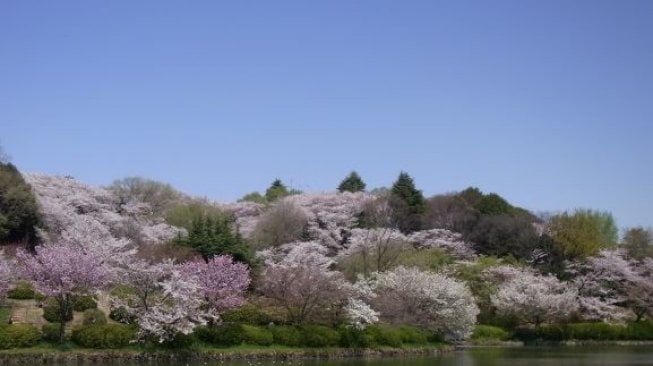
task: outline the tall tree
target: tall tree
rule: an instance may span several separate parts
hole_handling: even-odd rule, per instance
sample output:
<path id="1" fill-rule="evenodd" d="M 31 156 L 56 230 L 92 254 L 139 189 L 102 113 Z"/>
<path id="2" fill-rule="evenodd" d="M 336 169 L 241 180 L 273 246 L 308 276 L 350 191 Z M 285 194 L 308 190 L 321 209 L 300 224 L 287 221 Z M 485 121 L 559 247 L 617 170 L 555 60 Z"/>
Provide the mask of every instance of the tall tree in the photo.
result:
<path id="1" fill-rule="evenodd" d="M 422 192 L 416 188 L 413 179 L 407 173 L 402 171 L 393 185 L 391 189 L 391 195 L 389 199 L 390 204 L 393 208 L 395 218 L 398 223 L 398 228 L 404 232 L 410 232 L 420 230 L 422 225 L 422 215 L 425 211 L 426 203 Z"/>
<path id="2" fill-rule="evenodd" d="M 356 171 L 353 171 L 339 184 L 338 189 L 339 192 L 354 192 L 365 191 L 366 185 L 360 176 Z"/>
<path id="3" fill-rule="evenodd" d="M 234 228 L 233 219 L 226 215 L 218 215 L 208 216 L 200 216 L 194 221 L 187 237 L 182 242 L 198 251 L 207 262 L 216 255 L 231 255 L 235 260 L 249 264 L 252 264 L 253 260 L 242 238 Z"/>
<path id="4" fill-rule="evenodd" d="M 30 187 L 25 181 L 23 177 L 15 166 L 10 163 L 0 163 L 0 242 L 5 241 L 11 242 L 20 241 L 26 242 L 29 246 L 36 244 L 36 236 L 35 227 L 40 224 L 41 220 L 36 199 Z"/>
<path id="5" fill-rule="evenodd" d="M 649 229 L 648 230 L 641 227 L 636 227 L 627 230 L 623 239 L 622 244 L 630 257 L 640 260 L 649 257 L 653 257 L 653 230 Z"/>
<path id="6" fill-rule="evenodd" d="M 268 202 L 272 202 L 282 197 L 289 195 L 290 193 L 287 188 L 280 179 L 275 179 L 267 190 L 266 189 L 265 197 Z"/>
<path id="7" fill-rule="evenodd" d="M 567 212 L 554 216 L 550 219 L 549 226 L 553 239 L 561 249 L 567 259 L 571 259 L 582 258 L 595 255 L 602 249 L 606 249 L 617 245 L 617 236 L 618 230 L 611 213 L 583 209 L 579 209 L 572 213 Z"/>

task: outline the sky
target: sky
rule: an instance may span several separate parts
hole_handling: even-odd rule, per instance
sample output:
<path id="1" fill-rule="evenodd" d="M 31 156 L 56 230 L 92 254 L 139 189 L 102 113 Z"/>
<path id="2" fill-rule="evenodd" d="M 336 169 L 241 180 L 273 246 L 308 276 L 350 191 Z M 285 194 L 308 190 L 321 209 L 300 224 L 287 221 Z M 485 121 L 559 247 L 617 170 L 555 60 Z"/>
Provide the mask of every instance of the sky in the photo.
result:
<path id="1" fill-rule="evenodd" d="M 645 0 L 386 1 L 382 0 L 302 1 L 52 1 L 4 0 L 0 2 L 0 144 L 22 171 L 73 176 L 86 183 L 106 185 L 119 178 L 136 175 L 167 182 L 184 192 L 230 202 L 251 191 L 263 191 L 276 177 L 296 189 L 315 192 L 330 191 L 352 170 L 357 170 L 370 188 L 391 185 L 401 170 L 408 172 L 427 196 L 476 186 L 485 192 L 496 192 L 515 204 L 540 213 L 588 208 L 612 212 L 619 227 L 653 226 L 653 1 Z"/>

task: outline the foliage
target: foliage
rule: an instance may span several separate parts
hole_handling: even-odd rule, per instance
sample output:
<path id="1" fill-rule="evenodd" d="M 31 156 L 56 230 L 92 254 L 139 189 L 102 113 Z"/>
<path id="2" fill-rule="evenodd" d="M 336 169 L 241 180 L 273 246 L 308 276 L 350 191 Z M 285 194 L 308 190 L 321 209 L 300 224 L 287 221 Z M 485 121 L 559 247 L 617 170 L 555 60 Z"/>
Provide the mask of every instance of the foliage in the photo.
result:
<path id="1" fill-rule="evenodd" d="M 257 326 L 242 324 L 241 326 L 243 343 L 248 344 L 264 346 L 270 346 L 273 342 L 273 335 L 271 331 L 265 328 Z"/>
<path id="2" fill-rule="evenodd" d="M 250 264 L 254 261 L 240 236 L 233 226 L 233 219 L 224 215 L 218 215 L 216 216 L 210 216 L 200 217 L 194 220 L 191 228 L 187 237 L 181 240 L 181 242 L 199 252 L 205 260 L 222 255 L 229 255 L 238 261 Z"/>
<path id="3" fill-rule="evenodd" d="M 407 344 L 424 344 L 428 342 L 428 334 L 422 329 L 415 327 L 404 325 L 406 326 L 399 326 L 397 329 L 400 335 L 402 343 Z"/>
<path id="4" fill-rule="evenodd" d="M 98 325 L 107 324 L 107 318 L 105 314 L 101 310 L 97 309 L 88 309 L 84 311 L 83 318 L 83 325 Z"/>
<path id="5" fill-rule="evenodd" d="M 510 215 L 513 213 L 514 209 L 504 198 L 495 193 L 491 193 L 486 195 L 483 195 L 476 206 L 476 209 L 483 215 Z"/>
<path id="6" fill-rule="evenodd" d="M 274 344 L 292 347 L 299 347 L 302 343 L 302 334 L 297 327 L 293 326 L 285 325 L 275 325 L 270 327 L 270 331 L 272 332 L 273 336 Z"/>
<path id="7" fill-rule="evenodd" d="M 308 217 L 304 211 L 291 201 L 282 200 L 273 206 L 261 216 L 250 237 L 251 241 L 256 247 L 261 248 L 272 246 L 277 246 L 302 239 L 305 235 L 308 223 Z"/>
<path id="8" fill-rule="evenodd" d="M 397 260 L 397 264 L 406 267 L 414 267 L 426 271 L 431 271 L 435 272 L 443 270 L 446 267 L 454 262 L 454 258 L 450 255 L 446 253 L 444 249 L 438 248 L 421 248 L 407 247 L 406 250 L 402 251 Z"/>
<path id="9" fill-rule="evenodd" d="M 194 223 L 202 219 L 211 218 L 215 220 L 220 219 L 228 218 L 229 216 L 222 208 L 205 200 L 195 199 L 194 200 L 175 204 L 168 209 L 166 213 L 165 219 L 169 224 L 186 229 L 189 233 L 193 229 Z"/>
<path id="10" fill-rule="evenodd" d="M 260 204 L 266 204 L 267 202 L 266 198 L 258 192 L 252 192 L 247 194 L 246 194 L 241 198 L 237 201 L 240 202 L 252 202 Z"/>
<path id="11" fill-rule="evenodd" d="M 300 328 L 302 336 L 302 342 L 304 346 L 311 347 L 330 347 L 337 346 L 341 337 L 338 332 L 332 328 L 326 326 L 316 325 L 305 325 Z"/>
<path id="12" fill-rule="evenodd" d="M 265 311 L 259 306 L 252 304 L 245 304 L 243 306 L 224 312 L 220 318 L 225 322 L 233 322 L 245 324 L 260 325 L 267 325 L 276 321 L 275 317 Z"/>
<path id="13" fill-rule="evenodd" d="M 350 326 L 342 326 L 337 329 L 339 334 L 339 344 L 341 347 L 352 348 L 368 348 L 371 344 L 371 338 L 366 330 Z"/>
<path id="14" fill-rule="evenodd" d="M 77 344 L 84 347 L 108 349 L 125 347 L 135 340 L 137 335 L 137 329 L 133 326 L 121 324 L 96 324 L 94 325 L 86 325 L 73 330 L 71 339 Z"/>
<path id="15" fill-rule="evenodd" d="M 505 341 L 509 339 L 511 335 L 510 333 L 502 328 L 495 326 L 478 324 L 475 328 L 473 333 L 470 338 L 473 340 L 494 340 Z"/>
<path id="16" fill-rule="evenodd" d="M 422 225 L 422 216 L 426 207 L 426 203 L 422 192 L 416 188 L 413 179 L 406 172 L 401 172 L 391 189 L 391 193 L 390 204 L 393 208 L 395 219 L 398 223 L 398 228 L 403 232 L 409 233 L 421 229 Z"/>
<path id="17" fill-rule="evenodd" d="M 467 239 L 475 244 L 473 249 L 482 254 L 503 257 L 503 256 L 512 255 L 517 258 L 529 258 L 538 243 L 538 236 L 531 222 L 525 218 L 517 218 L 504 214 L 499 215 L 482 216 L 471 231 L 467 234 Z"/>
<path id="18" fill-rule="evenodd" d="M 31 325 L 23 324 L 11 324 L 9 325 L 0 325 L 0 349 L 4 349 L 28 347 L 35 345 L 41 338 L 41 335 L 37 328 Z"/>
<path id="19" fill-rule="evenodd" d="M 76 311 L 84 311 L 88 309 L 96 309 L 97 307 L 97 303 L 93 297 L 88 295 L 86 296 L 82 296 L 76 297 L 73 301 L 73 309 Z"/>
<path id="20" fill-rule="evenodd" d="M 63 303 L 66 308 L 62 309 L 60 303 L 53 298 L 49 298 L 43 305 L 43 318 L 48 321 L 52 323 L 61 323 L 63 318 L 63 323 L 73 320 L 73 309 L 71 303 Z"/>
<path id="21" fill-rule="evenodd" d="M 626 231 L 622 243 L 629 256 L 637 260 L 641 260 L 647 257 L 653 257 L 653 229 L 645 229 L 641 227 L 634 227 L 636 228 L 631 228 Z"/>
<path id="22" fill-rule="evenodd" d="M 552 236 L 556 243 L 561 249 L 567 259 L 583 258 L 597 254 L 602 249 L 607 249 L 613 247 L 617 244 L 617 228 L 612 215 L 606 212 L 579 209 L 572 213 L 565 212 L 554 216 L 550 219 L 549 226 Z"/>
<path id="23" fill-rule="evenodd" d="M 31 283 L 26 281 L 18 281 L 14 286 L 14 287 L 7 292 L 7 297 L 11 299 L 24 300 L 31 299 L 35 299 L 36 293 Z M 2 280 L 0 283 L 5 283 Z"/>
<path id="24" fill-rule="evenodd" d="M 56 343 L 60 342 L 60 330 L 61 324 L 57 323 L 49 323 L 43 325 L 41 331 L 42 329 L 42 338 L 43 340 L 51 342 Z"/>
<path id="25" fill-rule="evenodd" d="M 265 193 L 265 198 L 267 202 L 273 202 L 280 198 L 284 197 L 290 194 L 290 193 L 286 186 L 279 179 L 275 179 Z"/>
<path id="26" fill-rule="evenodd" d="M 41 219 L 37 202 L 29 184 L 25 180 L 16 167 L 10 163 L 4 163 L 0 161 L 0 243 L 5 242 L 16 242 L 21 241 L 33 246 L 37 240 L 35 228 L 41 224 Z"/>
<path id="27" fill-rule="evenodd" d="M 210 326 L 198 326 L 195 331 L 197 338 L 212 345 L 224 347 L 228 347 L 238 345 L 243 342 L 243 336 L 242 325 L 235 323 L 223 323 Z"/>
<path id="28" fill-rule="evenodd" d="M 133 202 L 143 202 L 148 204 L 155 215 L 164 215 L 167 209 L 175 202 L 180 199 L 180 193 L 168 184 L 145 178 L 139 177 L 128 177 L 115 181 L 107 188 L 117 196 L 122 204 Z"/>
<path id="29" fill-rule="evenodd" d="M 653 323 L 649 322 L 643 322 L 623 324 L 612 324 L 601 322 L 596 322 L 592 323 L 577 323 L 562 325 L 549 325 L 532 328 L 519 328 L 515 330 L 515 338 L 527 342 L 531 342 L 539 340 L 551 341 L 580 340 L 612 341 L 617 340 L 640 340 L 642 341 L 653 340 Z"/>
<path id="30" fill-rule="evenodd" d="M 369 336 L 372 344 L 382 346 L 397 347 L 401 347 L 402 343 L 402 332 L 398 328 L 387 325 L 374 325 L 366 328 L 366 332 Z"/>
<path id="31" fill-rule="evenodd" d="M 465 339 L 471 335 L 479 310 L 469 288 L 463 283 L 443 274 L 419 271 L 418 269 L 399 266 L 391 271 L 378 274 L 374 285 L 376 296 L 372 301 L 375 309 L 379 310 L 383 318 L 394 324 L 415 325 L 431 331 L 440 333 L 452 340 L 460 340 Z"/>
<path id="32" fill-rule="evenodd" d="M 342 193 L 343 192 L 356 192 L 365 191 L 366 185 L 360 176 L 356 171 L 352 171 L 338 186 L 338 191 Z"/>
<path id="33" fill-rule="evenodd" d="M 355 277 L 356 273 L 367 277 L 374 272 L 382 272 L 390 269 L 397 265 L 402 254 L 410 248 L 408 240 L 402 233 L 396 230 L 385 228 L 379 228 L 375 229 L 353 229 L 350 234 L 348 248 L 339 254 L 340 260 L 340 265 L 349 277 Z"/>

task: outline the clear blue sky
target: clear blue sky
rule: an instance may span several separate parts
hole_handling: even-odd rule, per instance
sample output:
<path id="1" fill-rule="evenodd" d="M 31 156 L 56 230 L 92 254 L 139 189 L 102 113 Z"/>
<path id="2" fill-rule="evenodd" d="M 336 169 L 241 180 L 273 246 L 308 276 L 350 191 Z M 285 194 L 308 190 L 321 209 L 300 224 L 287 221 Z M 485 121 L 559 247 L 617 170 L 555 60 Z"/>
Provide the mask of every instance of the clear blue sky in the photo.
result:
<path id="1" fill-rule="evenodd" d="M 171 183 L 185 192 L 228 201 L 254 190 L 263 190 L 276 176 L 296 188 L 309 191 L 332 190 L 349 171 L 356 168 L 371 187 L 391 184 L 401 169 L 409 172 L 426 195 L 458 190 L 473 185 L 535 211 L 555 211 L 583 207 L 612 211 L 620 227 L 653 224 L 653 1 L 550 1 L 378 1 L 48 1 L 6 0 L 0 1 L 0 142 L 21 170 L 71 175 L 84 182 L 104 184 L 125 176 L 139 175 Z"/>

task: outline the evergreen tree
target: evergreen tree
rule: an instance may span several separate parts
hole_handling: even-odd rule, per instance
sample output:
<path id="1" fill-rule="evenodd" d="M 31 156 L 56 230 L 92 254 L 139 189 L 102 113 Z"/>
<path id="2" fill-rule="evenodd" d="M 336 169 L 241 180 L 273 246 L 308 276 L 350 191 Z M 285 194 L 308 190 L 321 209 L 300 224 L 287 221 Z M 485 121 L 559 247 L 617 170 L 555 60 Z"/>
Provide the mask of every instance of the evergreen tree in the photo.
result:
<path id="1" fill-rule="evenodd" d="M 231 255 L 236 260 L 250 265 L 254 262 L 242 238 L 237 231 L 233 227 L 233 219 L 227 216 L 222 215 L 220 216 L 202 216 L 193 221 L 191 229 L 187 238 L 181 242 L 195 249 L 207 261 L 215 256 L 222 255 Z"/>
<path id="2" fill-rule="evenodd" d="M 278 199 L 286 196 L 290 194 L 287 188 L 282 182 L 281 180 L 277 179 L 272 182 L 270 187 L 266 190 L 265 197 L 268 202 L 272 202 Z"/>
<path id="3" fill-rule="evenodd" d="M 391 190 L 392 194 L 402 200 L 409 207 L 411 212 L 416 213 L 420 213 L 424 212 L 425 206 L 425 200 L 421 191 L 416 189 L 413 179 L 407 173 L 402 171 L 397 180 L 393 185 Z"/>
<path id="4" fill-rule="evenodd" d="M 10 163 L 0 163 L 0 242 L 17 242 L 21 241 L 29 245 L 30 247 L 36 244 L 36 236 L 35 227 L 40 224 L 41 220 L 36 199 L 30 187 L 26 182 L 16 167 Z"/>
<path id="5" fill-rule="evenodd" d="M 365 191 L 366 185 L 360 176 L 356 171 L 352 171 L 340 184 L 338 187 L 338 191 L 342 193 L 346 191 L 349 192 L 356 192 Z"/>

